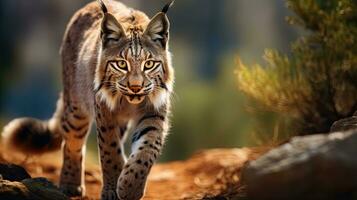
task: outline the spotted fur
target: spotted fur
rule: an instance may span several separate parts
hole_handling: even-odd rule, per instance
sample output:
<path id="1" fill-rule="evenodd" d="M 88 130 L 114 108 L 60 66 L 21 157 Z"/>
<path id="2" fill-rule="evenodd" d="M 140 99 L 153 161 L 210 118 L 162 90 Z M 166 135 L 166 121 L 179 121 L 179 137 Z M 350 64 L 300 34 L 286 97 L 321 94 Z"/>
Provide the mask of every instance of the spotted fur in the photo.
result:
<path id="1" fill-rule="evenodd" d="M 85 194 L 84 179 L 84 164 L 85 144 L 92 122 L 96 123 L 98 146 L 103 175 L 103 185 L 101 199 L 106 200 L 139 200 L 144 194 L 147 176 L 153 164 L 160 154 L 169 128 L 170 98 L 173 89 L 174 75 L 168 45 L 170 24 L 166 13 L 172 3 L 167 5 L 151 19 L 141 12 L 127 7 L 121 3 L 113 0 L 104 1 L 100 0 L 85 6 L 74 15 L 68 25 L 63 41 L 61 52 L 63 68 L 63 93 L 60 98 L 54 115 L 49 121 L 42 121 L 28 118 L 14 121 L 9 124 L 4 133 L 7 143 L 23 151 L 30 150 L 34 154 L 58 148 L 63 139 L 63 164 L 60 180 L 60 187 L 68 196 L 81 196 Z M 123 146 L 128 133 L 132 134 L 132 149 L 127 159 Z M 42 147 L 36 146 L 36 138 L 42 138 L 47 137 Z M 35 138 L 28 142 L 27 138 Z"/>

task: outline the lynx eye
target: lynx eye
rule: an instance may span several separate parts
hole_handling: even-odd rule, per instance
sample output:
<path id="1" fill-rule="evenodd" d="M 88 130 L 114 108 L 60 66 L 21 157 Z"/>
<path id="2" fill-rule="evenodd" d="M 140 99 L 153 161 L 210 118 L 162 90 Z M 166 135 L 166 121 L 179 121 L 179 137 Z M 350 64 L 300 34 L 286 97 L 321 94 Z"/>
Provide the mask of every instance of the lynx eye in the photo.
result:
<path id="1" fill-rule="evenodd" d="M 118 65 L 120 69 L 126 69 L 127 67 L 127 62 L 123 60 L 119 60 L 121 61 L 118 61 Z"/>
<path id="2" fill-rule="evenodd" d="M 144 70 L 149 70 L 153 68 L 155 64 L 156 63 L 152 60 L 148 60 L 150 61 L 146 61 L 144 65 Z"/>
<path id="3" fill-rule="evenodd" d="M 124 60 L 119 60 L 117 61 L 112 61 L 109 63 L 114 69 L 122 71 L 128 71 L 128 66 L 126 61 Z"/>

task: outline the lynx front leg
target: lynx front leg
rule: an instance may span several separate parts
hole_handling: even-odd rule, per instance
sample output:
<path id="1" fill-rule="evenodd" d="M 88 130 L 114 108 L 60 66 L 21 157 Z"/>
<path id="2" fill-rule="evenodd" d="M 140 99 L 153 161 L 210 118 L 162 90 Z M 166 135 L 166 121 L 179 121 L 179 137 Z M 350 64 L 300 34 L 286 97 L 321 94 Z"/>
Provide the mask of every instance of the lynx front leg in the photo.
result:
<path id="1" fill-rule="evenodd" d="M 91 120 L 85 113 L 81 111 L 79 107 L 67 104 L 63 114 L 61 115 L 61 127 L 64 138 L 65 143 L 63 149 L 63 165 L 61 170 L 60 183 L 60 187 L 63 192 L 69 196 L 80 196 L 84 195 L 85 186 L 84 185 L 84 163 L 85 143 L 87 135 L 88 134 Z"/>
<path id="2" fill-rule="evenodd" d="M 149 173 L 152 166 L 159 155 L 161 151 L 167 127 L 167 123 L 165 119 L 164 115 L 158 114 L 147 114 L 142 117 L 139 121 L 134 133 L 132 141 L 132 152 L 122 172 L 118 181 L 118 186 L 117 191 L 118 195 L 121 200 L 139 200 L 144 194 L 146 183 L 147 177 Z"/>
<path id="3" fill-rule="evenodd" d="M 121 128 L 121 124 L 117 122 L 117 117 L 108 109 L 106 105 L 98 104 L 96 105 L 97 139 L 100 153 L 100 158 L 102 170 L 103 178 L 103 186 L 101 196 L 101 200 L 117 200 L 116 188 L 117 186 L 117 181 L 125 163 L 125 158 L 123 150 L 123 145 L 121 141 L 121 137 L 124 133 L 118 133 L 118 131 L 125 131 L 125 129 Z M 122 125 L 123 128 L 127 126 Z"/>

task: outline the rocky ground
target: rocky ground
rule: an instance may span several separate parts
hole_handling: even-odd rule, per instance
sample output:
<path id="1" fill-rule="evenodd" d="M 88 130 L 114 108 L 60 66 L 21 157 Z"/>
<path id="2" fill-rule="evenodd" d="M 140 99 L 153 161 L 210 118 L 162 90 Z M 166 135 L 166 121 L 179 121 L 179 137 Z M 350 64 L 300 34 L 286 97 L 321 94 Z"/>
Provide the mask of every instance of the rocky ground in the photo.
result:
<path id="1" fill-rule="evenodd" d="M 224 200 L 228 199 L 235 200 L 302 200 L 357 200 L 357 128 L 357 112 L 353 117 L 337 121 L 331 128 L 333 133 L 296 137 L 291 138 L 288 142 L 274 148 L 270 147 L 262 148 L 220 149 L 206 150 L 195 154 L 187 160 L 155 165 L 152 170 L 148 179 L 148 186 L 144 200 Z M 60 154 L 48 155 L 26 162 L 0 147 L 0 199 L 13 200 L 68 200 L 55 186 L 58 181 L 61 163 Z M 101 184 L 101 174 L 98 166 L 89 163 L 86 168 L 85 178 L 87 191 L 85 199 L 99 199 Z M 8 165 L 3 163 L 14 163 L 23 167 Z M 30 177 L 43 177 L 47 178 L 32 178 Z"/>
<path id="2" fill-rule="evenodd" d="M 237 199 L 245 196 L 245 190 L 240 181 L 240 175 L 242 167 L 247 161 L 256 159 L 258 156 L 267 151 L 267 148 L 245 148 L 241 149 L 215 149 L 203 151 L 197 153 L 187 160 L 155 165 L 148 179 L 148 186 L 144 200 L 164 200 L 219 199 Z M 14 158 L 4 151 L 1 151 L 3 156 L 0 159 L 1 163 L 10 161 L 21 165 L 27 170 L 32 177 L 44 177 L 57 184 L 60 171 L 60 155 L 46 155 L 36 161 L 30 161 L 27 163 L 20 163 L 23 161 Z M 101 186 L 101 173 L 99 167 L 94 164 L 87 166 L 85 179 L 86 181 L 87 195 L 85 199 L 99 199 L 99 195 Z M 19 183 L 14 185 L 21 188 L 26 187 Z M 37 185 L 37 181 L 31 182 Z M 59 196 L 55 198 L 61 199 Z"/>

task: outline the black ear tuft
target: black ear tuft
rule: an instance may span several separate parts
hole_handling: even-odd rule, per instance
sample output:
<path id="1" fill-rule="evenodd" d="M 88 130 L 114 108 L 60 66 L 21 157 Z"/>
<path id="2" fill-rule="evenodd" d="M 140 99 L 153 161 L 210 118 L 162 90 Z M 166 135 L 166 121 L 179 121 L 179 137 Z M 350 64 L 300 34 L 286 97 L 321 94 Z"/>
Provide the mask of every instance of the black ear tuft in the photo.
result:
<path id="1" fill-rule="evenodd" d="M 104 14 L 108 12 L 107 8 L 104 3 L 103 0 L 98 0 L 98 4 L 99 3 L 103 13 L 104 13 Z"/>
<path id="2" fill-rule="evenodd" d="M 169 3 L 168 3 L 163 7 L 162 12 L 166 14 L 168 12 L 169 8 L 173 6 L 175 0 L 173 0 Z"/>

